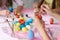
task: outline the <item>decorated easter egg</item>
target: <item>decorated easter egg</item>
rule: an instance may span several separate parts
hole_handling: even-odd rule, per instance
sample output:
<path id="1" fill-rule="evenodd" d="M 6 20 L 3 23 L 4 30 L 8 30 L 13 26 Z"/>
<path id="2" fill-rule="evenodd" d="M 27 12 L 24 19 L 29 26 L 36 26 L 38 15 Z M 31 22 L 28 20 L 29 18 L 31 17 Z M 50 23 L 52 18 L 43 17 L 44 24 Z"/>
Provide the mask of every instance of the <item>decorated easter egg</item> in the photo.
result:
<path id="1" fill-rule="evenodd" d="M 34 32 L 31 30 L 29 30 L 28 33 L 28 37 L 29 39 L 33 39 L 34 37 Z"/>
<path id="2" fill-rule="evenodd" d="M 20 16 L 20 18 L 18 18 L 24 20 L 24 17 Z"/>
<path id="3" fill-rule="evenodd" d="M 28 25 L 30 24 L 27 22 L 25 22 L 25 26 Z"/>
<path id="4" fill-rule="evenodd" d="M 53 18 L 50 19 L 50 24 L 53 24 L 54 22 Z"/>
<path id="5" fill-rule="evenodd" d="M 20 18 L 19 23 L 24 24 L 25 21 L 21 19 Z"/>
<path id="6" fill-rule="evenodd" d="M 22 24 L 20 25 L 20 29 L 24 28 L 25 26 L 26 25 Z"/>
<path id="7" fill-rule="evenodd" d="M 18 22 L 19 21 L 15 21 L 14 24 L 16 25 Z"/>
<path id="8" fill-rule="evenodd" d="M 13 12 L 13 8 L 11 7 L 8 8 L 10 12 Z"/>
<path id="9" fill-rule="evenodd" d="M 26 22 L 32 23 L 33 21 L 33 19 L 31 18 Z"/>
<path id="10" fill-rule="evenodd" d="M 28 29 L 31 29 L 31 26 L 30 25 L 26 25 L 27 30 Z"/>
<path id="11" fill-rule="evenodd" d="M 19 21 L 16 25 L 19 26 L 20 26 L 20 25 Z"/>
<path id="12" fill-rule="evenodd" d="M 27 32 L 29 30 L 25 27 L 23 27 L 22 30 L 23 32 Z"/>
<path id="13" fill-rule="evenodd" d="M 14 31 L 16 32 L 20 31 L 20 27 L 15 25 L 14 26 Z"/>
<path id="14" fill-rule="evenodd" d="M 42 17 L 40 14 L 37 14 L 37 16 L 41 21 Z"/>

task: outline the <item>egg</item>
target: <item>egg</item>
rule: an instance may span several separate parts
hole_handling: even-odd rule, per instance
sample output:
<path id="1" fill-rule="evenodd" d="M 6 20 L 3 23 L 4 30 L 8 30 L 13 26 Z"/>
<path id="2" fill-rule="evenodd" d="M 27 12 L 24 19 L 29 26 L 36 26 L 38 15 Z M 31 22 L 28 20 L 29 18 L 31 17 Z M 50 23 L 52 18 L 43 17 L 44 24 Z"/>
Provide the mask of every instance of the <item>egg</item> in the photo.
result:
<path id="1" fill-rule="evenodd" d="M 24 20 L 24 17 L 20 16 L 20 18 L 18 18 Z"/>
<path id="2" fill-rule="evenodd" d="M 33 19 L 31 17 L 28 21 L 27 19 L 27 22 L 32 23 L 33 21 Z"/>
<path id="3" fill-rule="evenodd" d="M 19 21 L 20 24 L 24 24 L 25 21 L 21 19 Z"/>
<path id="4" fill-rule="evenodd" d="M 25 22 L 25 26 L 28 25 L 30 24 L 27 22 Z"/>
<path id="5" fill-rule="evenodd" d="M 28 29 L 31 29 L 31 26 L 30 25 L 26 25 L 27 30 Z"/>
<path id="6" fill-rule="evenodd" d="M 34 37 L 34 32 L 31 30 L 29 30 L 28 33 L 28 37 L 29 39 L 33 39 Z"/>
<path id="7" fill-rule="evenodd" d="M 54 22 L 53 18 L 50 18 L 50 24 L 53 24 Z"/>
<path id="8" fill-rule="evenodd" d="M 22 29 L 23 32 L 27 32 L 29 30 L 25 27 L 23 28 Z"/>
<path id="9" fill-rule="evenodd" d="M 22 24 L 20 25 L 20 29 L 24 28 L 25 26 L 26 25 Z"/>
<path id="10" fill-rule="evenodd" d="M 20 25 L 19 21 L 16 25 L 19 26 L 20 26 Z"/>
<path id="11" fill-rule="evenodd" d="M 10 7 L 7 9 L 11 12 L 13 12 L 13 8 L 11 7 Z"/>
<path id="12" fill-rule="evenodd" d="M 18 26 L 14 26 L 14 31 L 16 32 L 20 31 L 20 27 Z"/>
<path id="13" fill-rule="evenodd" d="M 18 22 L 19 21 L 14 21 L 15 26 Z"/>
<path id="14" fill-rule="evenodd" d="M 42 17 L 40 14 L 36 14 L 36 15 L 41 21 Z"/>

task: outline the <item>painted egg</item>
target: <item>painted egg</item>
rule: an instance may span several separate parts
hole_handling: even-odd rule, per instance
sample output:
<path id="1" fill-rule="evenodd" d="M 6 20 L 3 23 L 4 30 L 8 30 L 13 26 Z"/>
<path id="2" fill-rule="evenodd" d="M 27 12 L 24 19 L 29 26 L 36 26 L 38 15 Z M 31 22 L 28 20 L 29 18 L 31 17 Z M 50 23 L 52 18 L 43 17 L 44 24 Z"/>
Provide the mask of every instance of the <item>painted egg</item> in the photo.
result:
<path id="1" fill-rule="evenodd" d="M 24 20 L 24 17 L 20 16 L 20 18 L 18 18 Z"/>
<path id="2" fill-rule="evenodd" d="M 25 22 L 25 26 L 28 25 L 30 24 L 27 22 Z"/>
<path id="3" fill-rule="evenodd" d="M 43 17 L 39 14 L 35 15 L 41 20 L 42 18 Z"/>
<path id="4" fill-rule="evenodd" d="M 13 12 L 13 8 L 11 7 L 8 8 L 10 12 Z"/>
<path id="5" fill-rule="evenodd" d="M 20 26 L 20 25 L 19 21 L 16 25 L 19 26 Z"/>
<path id="6" fill-rule="evenodd" d="M 32 23 L 33 21 L 33 19 L 31 18 L 26 22 Z"/>
<path id="7" fill-rule="evenodd" d="M 26 25 L 22 24 L 20 25 L 20 29 L 24 28 L 25 26 Z"/>
<path id="8" fill-rule="evenodd" d="M 30 25 L 26 25 L 26 28 L 31 29 L 31 26 Z"/>
<path id="9" fill-rule="evenodd" d="M 20 18 L 19 23 L 24 24 L 25 21 L 21 19 Z"/>
<path id="10" fill-rule="evenodd" d="M 50 19 L 50 24 L 53 24 L 54 22 L 53 18 Z"/>
<path id="11" fill-rule="evenodd" d="M 33 39 L 34 37 L 34 32 L 31 30 L 29 30 L 28 33 L 28 37 L 29 39 Z"/>
<path id="12" fill-rule="evenodd" d="M 18 22 L 19 21 L 15 21 L 14 24 L 16 25 Z"/>
<path id="13" fill-rule="evenodd" d="M 19 30 L 20 32 L 20 27 L 18 26 L 14 26 L 14 31 L 18 32 Z"/>
<path id="14" fill-rule="evenodd" d="M 23 32 L 27 32 L 29 30 L 25 27 L 23 28 L 22 29 Z"/>

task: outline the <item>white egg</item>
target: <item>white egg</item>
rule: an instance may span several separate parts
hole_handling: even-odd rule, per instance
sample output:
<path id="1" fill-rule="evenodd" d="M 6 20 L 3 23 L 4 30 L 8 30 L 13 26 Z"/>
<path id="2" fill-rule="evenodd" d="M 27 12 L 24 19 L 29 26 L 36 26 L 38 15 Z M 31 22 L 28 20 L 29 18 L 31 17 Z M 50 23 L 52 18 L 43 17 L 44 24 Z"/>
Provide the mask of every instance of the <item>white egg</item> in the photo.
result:
<path id="1" fill-rule="evenodd" d="M 31 26 L 30 25 L 26 25 L 26 28 L 31 29 Z"/>

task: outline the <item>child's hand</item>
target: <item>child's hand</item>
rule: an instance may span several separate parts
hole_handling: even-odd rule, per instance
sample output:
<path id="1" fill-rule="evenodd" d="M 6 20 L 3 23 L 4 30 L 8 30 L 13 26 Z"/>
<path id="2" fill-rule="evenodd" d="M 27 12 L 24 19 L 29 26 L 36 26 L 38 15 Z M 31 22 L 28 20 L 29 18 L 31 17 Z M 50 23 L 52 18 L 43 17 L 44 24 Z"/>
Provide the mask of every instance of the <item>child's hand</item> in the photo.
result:
<path id="1" fill-rule="evenodd" d="M 43 11 L 40 12 L 45 13 L 46 13 L 50 15 L 51 15 L 52 11 L 49 7 L 48 5 L 44 4 L 41 6 L 41 10 Z"/>
<path id="2" fill-rule="evenodd" d="M 0 15 L 5 16 L 7 16 L 11 13 L 7 10 L 1 10 L 0 13 Z"/>
<path id="3" fill-rule="evenodd" d="M 41 18 L 41 20 L 36 16 L 34 16 L 34 21 L 35 27 L 36 25 L 38 29 L 43 28 L 44 29 L 45 28 L 45 24 L 43 20 Z"/>

